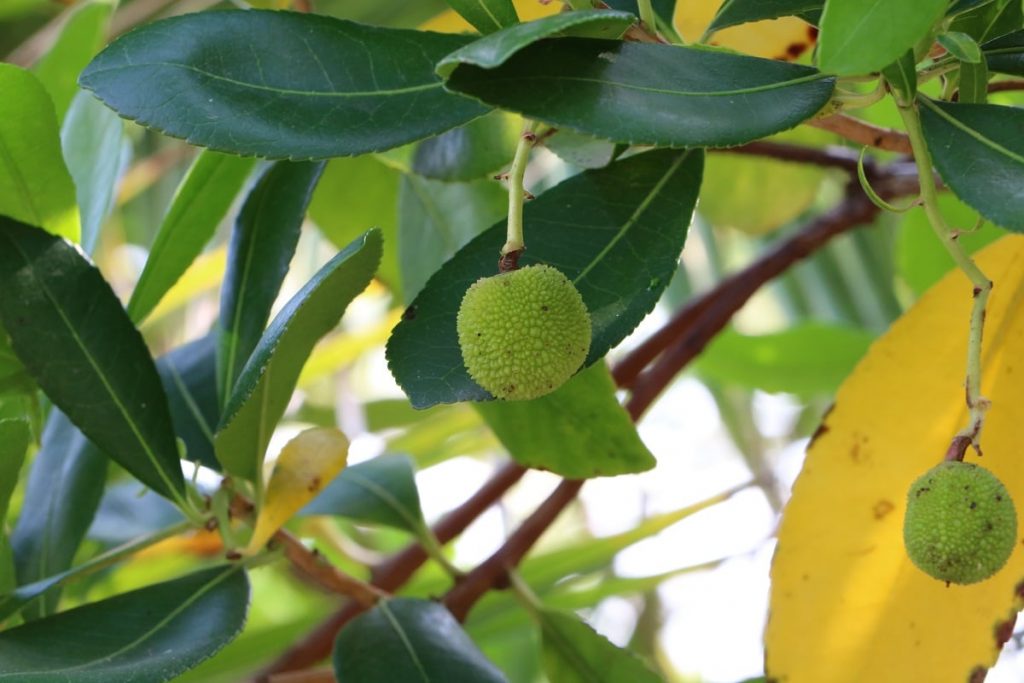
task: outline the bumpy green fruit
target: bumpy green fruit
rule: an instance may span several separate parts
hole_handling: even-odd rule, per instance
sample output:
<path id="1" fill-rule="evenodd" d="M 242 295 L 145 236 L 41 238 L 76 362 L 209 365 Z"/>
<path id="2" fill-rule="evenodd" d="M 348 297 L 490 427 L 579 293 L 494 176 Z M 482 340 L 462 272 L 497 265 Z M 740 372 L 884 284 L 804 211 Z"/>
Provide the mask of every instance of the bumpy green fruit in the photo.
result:
<path id="1" fill-rule="evenodd" d="M 969 584 L 987 579 L 1004 566 L 1015 547 L 1017 522 L 1013 501 L 1002 482 L 987 469 L 970 463 L 952 461 L 944 462 L 928 471 L 913 483 L 908 493 L 908 502 L 904 525 L 904 542 L 908 556 L 917 567 L 933 577 L 948 583 Z"/>
<path id="2" fill-rule="evenodd" d="M 479 280 L 468 289 L 462 301 L 457 318 L 457 330 L 464 363 L 472 378 L 482 387 L 498 398 L 523 400 L 539 397 L 557 389 L 577 371 L 587 356 L 591 339 L 590 316 L 576 287 L 558 269 L 543 265 L 535 265 Z"/>

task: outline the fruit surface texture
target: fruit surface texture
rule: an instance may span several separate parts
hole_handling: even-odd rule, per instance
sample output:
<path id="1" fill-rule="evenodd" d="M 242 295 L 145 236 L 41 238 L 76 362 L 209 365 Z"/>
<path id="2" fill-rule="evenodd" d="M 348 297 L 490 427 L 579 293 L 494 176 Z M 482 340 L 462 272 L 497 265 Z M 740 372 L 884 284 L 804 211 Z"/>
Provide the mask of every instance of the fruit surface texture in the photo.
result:
<path id="1" fill-rule="evenodd" d="M 457 328 L 463 360 L 470 375 L 479 385 L 499 399 L 526 400 L 550 393 L 566 382 L 582 366 L 589 350 L 591 338 L 590 316 L 579 292 L 570 280 L 557 269 L 544 265 L 533 265 L 521 269 L 478 280 L 466 291 L 458 313 Z"/>
<path id="2" fill-rule="evenodd" d="M 969 463 L 954 461 L 941 463 L 917 479 L 910 488 L 904 527 L 904 540 L 909 557 L 918 568 L 937 579 L 951 583 L 968 584 L 979 582 L 995 574 L 1007 561 L 1015 546 L 1017 522 L 1013 501 L 1002 482 L 986 468 Z"/>

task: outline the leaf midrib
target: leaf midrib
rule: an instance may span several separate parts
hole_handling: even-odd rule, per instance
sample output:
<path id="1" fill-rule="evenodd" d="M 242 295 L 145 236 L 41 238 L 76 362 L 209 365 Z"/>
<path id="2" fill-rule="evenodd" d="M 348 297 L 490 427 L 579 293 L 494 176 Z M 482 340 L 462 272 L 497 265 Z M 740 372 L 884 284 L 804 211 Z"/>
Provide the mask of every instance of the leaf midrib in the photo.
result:
<path id="1" fill-rule="evenodd" d="M 379 605 L 379 608 L 389 623 L 404 647 L 408 655 L 421 677 L 423 683 L 431 683 L 430 678 L 426 671 L 404 629 L 390 609 L 386 601 L 382 601 Z"/>
<path id="2" fill-rule="evenodd" d="M 415 519 L 408 513 L 404 505 L 386 489 L 370 479 L 359 474 L 350 468 L 345 476 L 352 480 L 354 484 L 361 487 L 378 498 L 386 505 L 394 510 L 409 526 L 410 530 L 415 530 L 420 526 L 421 520 Z"/>
<path id="3" fill-rule="evenodd" d="M 920 100 L 932 111 L 949 124 L 998 154 L 1001 154 L 1018 163 L 1024 166 L 1024 156 L 1010 150 L 983 134 L 979 131 L 964 124 L 940 108 L 928 99 L 921 97 Z"/>

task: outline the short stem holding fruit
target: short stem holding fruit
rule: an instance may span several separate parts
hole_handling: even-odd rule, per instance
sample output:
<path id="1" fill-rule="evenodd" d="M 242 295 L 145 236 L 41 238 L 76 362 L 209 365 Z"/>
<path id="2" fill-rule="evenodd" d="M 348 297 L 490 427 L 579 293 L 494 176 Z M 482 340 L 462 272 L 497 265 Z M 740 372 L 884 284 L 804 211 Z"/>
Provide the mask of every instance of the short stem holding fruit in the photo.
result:
<path id="1" fill-rule="evenodd" d="M 921 192 L 920 198 L 929 220 L 936 234 L 954 261 L 974 285 L 973 300 L 968 339 L 966 381 L 966 400 L 970 412 L 968 425 L 955 436 L 945 459 L 961 459 L 968 445 L 972 446 L 980 453 L 980 435 L 989 403 L 981 394 L 981 376 L 982 370 L 981 355 L 986 306 L 993 283 L 979 268 L 958 242 L 956 233 L 947 225 L 938 205 L 938 194 L 932 165 L 916 105 L 912 104 L 900 108 L 917 165 Z"/>
<path id="2" fill-rule="evenodd" d="M 526 194 L 523 183 L 525 173 L 529 160 L 530 152 L 536 139 L 537 121 L 526 120 L 522 135 L 518 143 L 511 167 L 508 174 L 508 186 L 509 196 L 507 226 L 507 240 L 501 250 L 501 258 L 502 270 L 506 270 L 504 265 L 507 261 L 512 261 L 512 267 L 506 269 L 512 271 L 515 267 L 515 260 L 507 257 L 515 253 L 521 252 L 525 247 L 523 232 L 523 207 Z"/>

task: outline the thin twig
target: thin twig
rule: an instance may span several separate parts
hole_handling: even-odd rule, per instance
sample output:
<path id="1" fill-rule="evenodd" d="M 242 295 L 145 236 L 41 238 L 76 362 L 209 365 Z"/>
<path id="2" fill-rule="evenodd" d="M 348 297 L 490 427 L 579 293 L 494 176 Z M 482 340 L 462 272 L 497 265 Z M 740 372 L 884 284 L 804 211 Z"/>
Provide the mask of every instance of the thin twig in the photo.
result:
<path id="1" fill-rule="evenodd" d="M 1024 80 L 1008 80 L 989 83 L 988 86 L 988 93 L 1012 91 L 1024 91 Z"/>
<path id="2" fill-rule="evenodd" d="M 895 130 L 875 126 L 864 121 L 842 114 L 835 114 L 824 118 L 808 120 L 808 125 L 830 131 L 850 141 L 888 151 L 906 154 L 912 154 L 909 139 L 906 134 Z"/>
<path id="3" fill-rule="evenodd" d="M 854 151 L 847 148 L 835 146 L 820 148 L 768 141 L 756 141 L 739 146 L 710 150 L 716 154 L 721 153 L 759 156 L 784 161 L 803 163 L 842 170 L 850 174 L 857 174 L 858 156 Z M 865 163 L 865 168 L 869 177 L 877 175 L 875 165 L 869 158 Z"/>
<path id="4" fill-rule="evenodd" d="M 349 597 L 364 608 L 372 608 L 380 599 L 390 597 L 387 592 L 341 571 L 325 560 L 317 551 L 306 548 L 299 539 L 286 530 L 282 529 L 273 535 L 273 541 L 283 547 L 285 555 L 294 567 L 306 578 L 328 591 Z"/>

